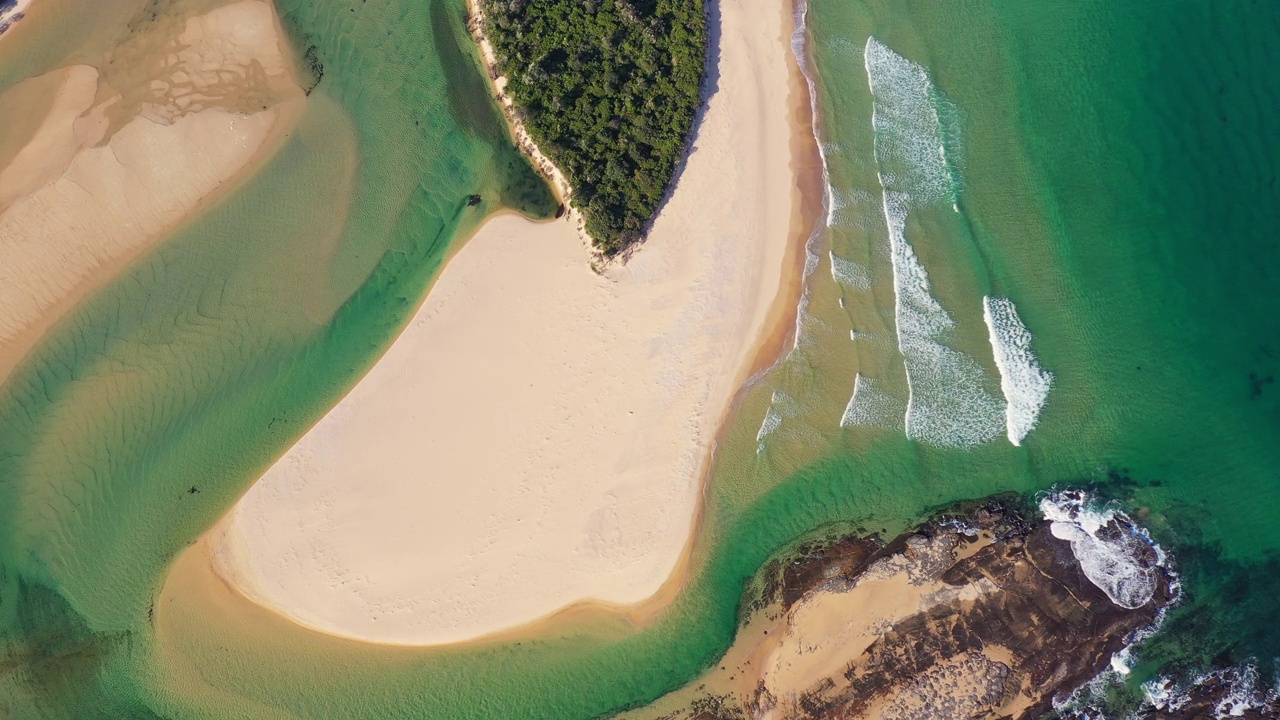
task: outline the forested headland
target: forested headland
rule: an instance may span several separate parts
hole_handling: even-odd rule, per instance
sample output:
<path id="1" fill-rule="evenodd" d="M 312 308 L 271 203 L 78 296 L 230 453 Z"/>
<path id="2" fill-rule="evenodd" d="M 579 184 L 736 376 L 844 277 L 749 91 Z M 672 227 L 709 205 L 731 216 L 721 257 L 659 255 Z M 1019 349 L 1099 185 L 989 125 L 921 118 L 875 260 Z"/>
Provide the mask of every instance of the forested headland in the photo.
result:
<path id="1" fill-rule="evenodd" d="M 707 46 L 704 0 L 480 0 L 486 33 L 496 52 L 499 72 L 506 77 L 516 113 L 541 151 L 560 168 L 573 188 L 570 202 L 581 214 L 599 252 L 612 257 L 641 240 L 683 157 L 699 103 Z"/>

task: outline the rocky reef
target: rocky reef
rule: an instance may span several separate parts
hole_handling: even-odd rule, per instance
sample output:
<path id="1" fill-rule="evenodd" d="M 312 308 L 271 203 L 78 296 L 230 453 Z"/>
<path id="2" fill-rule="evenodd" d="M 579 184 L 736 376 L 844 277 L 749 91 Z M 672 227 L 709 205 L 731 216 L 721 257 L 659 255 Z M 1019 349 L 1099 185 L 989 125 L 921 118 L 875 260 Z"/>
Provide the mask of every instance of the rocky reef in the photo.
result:
<path id="1" fill-rule="evenodd" d="M 1275 689 L 1260 687 L 1259 674 L 1255 666 L 1216 670 L 1197 677 L 1185 689 L 1170 679 L 1158 679 L 1144 685 L 1148 699 L 1135 715 L 1138 720 L 1190 720 L 1236 718 L 1247 720 L 1280 720 L 1280 693 Z M 1081 720 L 1088 718 L 1086 712 Z"/>
<path id="2" fill-rule="evenodd" d="M 761 587 L 727 656 L 701 680 L 627 717 L 704 720 L 878 718 L 885 720 L 938 720 L 982 718 L 1036 718 L 1051 712 L 1053 704 L 1101 673 L 1141 628 L 1151 626 L 1176 594 L 1176 580 L 1163 564 L 1163 553 L 1121 512 L 1087 514 L 1082 505 L 1062 504 L 1050 521 L 1041 521 L 1007 503 L 992 501 L 965 511 L 943 515 L 887 543 L 873 537 L 843 537 L 805 546 L 761 571 Z"/>

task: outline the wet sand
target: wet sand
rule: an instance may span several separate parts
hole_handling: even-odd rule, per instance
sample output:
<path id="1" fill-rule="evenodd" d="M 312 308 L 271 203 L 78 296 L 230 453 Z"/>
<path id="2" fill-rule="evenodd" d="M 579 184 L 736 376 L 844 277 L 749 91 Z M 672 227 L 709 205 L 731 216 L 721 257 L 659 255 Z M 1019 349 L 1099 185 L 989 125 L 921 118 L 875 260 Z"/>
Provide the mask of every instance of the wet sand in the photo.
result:
<path id="1" fill-rule="evenodd" d="M 70 308 L 227 191 L 273 153 L 301 113 L 304 101 L 273 6 L 261 0 L 241 0 L 230 4 L 178 3 L 166 15 L 126 38 L 97 62 L 69 65 L 17 84 L 0 96 L 0 124 L 17 129 L 0 144 L 0 382 L 49 328 Z"/>

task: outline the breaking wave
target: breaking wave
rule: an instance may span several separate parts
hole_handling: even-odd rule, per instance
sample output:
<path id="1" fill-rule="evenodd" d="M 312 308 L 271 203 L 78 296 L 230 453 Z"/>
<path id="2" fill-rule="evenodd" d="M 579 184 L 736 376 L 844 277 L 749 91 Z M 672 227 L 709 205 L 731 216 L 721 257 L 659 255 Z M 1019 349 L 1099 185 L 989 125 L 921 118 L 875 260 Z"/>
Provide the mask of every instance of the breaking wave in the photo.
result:
<path id="1" fill-rule="evenodd" d="M 792 52 L 808 86 L 812 121 L 811 130 L 818 147 L 822 169 L 822 180 L 826 191 L 824 195 L 822 213 L 826 217 L 828 228 L 837 210 L 838 201 L 829 174 L 828 153 L 832 148 L 823 142 L 818 126 L 819 110 L 817 106 L 817 91 L 811 66 L 806 49 L 808 2 L 798 2 L 793 10 L 794 28 L 790 43 Z M 804 344 L 809 317 L 808 312 L 811 288 L 807 281 L 819 264 L 819 255 L 815 248 L 825 228 L 821 224 L 812 230 L 805 244 L 805 263 L 803 272 L 804 284 L 797 302 L 793 342 L 791 352 L 797 352 Z"/>
<path id="2" fill-rule="evenodd" d="M 843 428 L 855 426 L 884 426 L 895 424 L 895 418 L 901 417 L 905 407 L 900 400 L 885 392 L 878 387 L 875 379 L 858 373 L 855 375 L 854 388 L 838 425 Z"/>
<path id="3" fill-rule="evenodd" d="M 771 405 L 767 410 L 757 434 L 756 439 L 758 443 L 777 429 L 781 424 L 783 418 L 781 414 Z"/>
<path id="4" fill-rule="evenodd" d="M 1005 298 L 985 296 L 983 300 L 983 315 L 988 329 L 995 362 L 1000 374 L 1001 387 L 1006 403 L 1006 428 L 1009 441 L 1017 447 L 1036 425 L 1039 414 L 1045 403 L 1052 383 L 1053 375 L 1043 370 L 1030 348 L 1031 335 L 1021 320 L 1013 303 Z"/>
<path id="5" fill-rule="evenodd" d="M 1162 549 L 1126 514 L 1118 510 L 1091 506 L 1087 494 L 1080 491 L 1064 491 L 1044 497 L 1038 505 L 1046 520 L 1051 521 L 1050 530 L 1054 536 L 1069 542 L 1073 553 L 1088 580 L 1100 589 L 1119 607 L 1133 610 L 1145 605 L 1153 598 L 1160 569 L 1165 567 L 1167 558 Z"/>
<path id="6" fill-rule="evenodd" d="M 868 39 L 863 58 L 873 100 L 874 153 L 883 194 L 883 210 L 888 230 L 895 295 L 895 316 L 899 349 L 903 356 L 909 391 L 904 423 L 908 437 L 944 447 L 970 447 L 993 439 L 1004 426 L 1004 404 L 985 390 L 983 369 L 973 358 L 943 344 L 956 323 L 932 294 L 927 272 L 905 237 L 906 219 L 912 209 L 948 200 L 955 206 L 957 186 L 950 168 L 941 123 L 935 104 L 936 91 L 924 68 L 894 53 L 873 37 Z"/>
<path id="7" fill-rule="evenodd" d="M 1185 689 L 1169 677 L 1157 677 L 1142 684 L 1145 705 L 1158 710 L 1179 711 L 1193 704 L 1200 706 L 1211 704 L 1214 720 L 1244 716 L 1248 711 L 1269 718 L 1280 712 L 1280 688 L 1269 688 L 1260 684 L 1260 674 L 1255 663 L 1250 662 L 1242 666 L 1215 670 L 1196 677 Z"/>
<path id="8" fill-rule="evenodd" d="M 781 425 L 785 416 L 796 414 L 799 406 L 793 398 L 781 390 L 774 390 L 771 396 L 770 405 L 766 412 L 756 436 L 757 445 L 757 454 L 764 450 L 764 439 L 778 429 Z"/>
<path id="9" fill-rule="evenodd" d="M 858 262 L 840 257 L 833 252 L 829 252 L 831 264 L 831 273 L 834 280 L 838 283 L 862 291 L 869 290 L 871 286 L 871 277 L 867 269 Z"/>
<path id="10" fill-rule="evenodd" d="M 939 96 L 926 70 L 921 66 L 899 55 L 872 36 L 864 48 L 864 62 L 873 98 L 873 123 L 876 134 L 874 147 L 883 187 L 909 195 L 911 201 L 922 204 L 941 201 L 956 202 L 958 186 L 949 160 L 941 121 L 936 103 Z"/>

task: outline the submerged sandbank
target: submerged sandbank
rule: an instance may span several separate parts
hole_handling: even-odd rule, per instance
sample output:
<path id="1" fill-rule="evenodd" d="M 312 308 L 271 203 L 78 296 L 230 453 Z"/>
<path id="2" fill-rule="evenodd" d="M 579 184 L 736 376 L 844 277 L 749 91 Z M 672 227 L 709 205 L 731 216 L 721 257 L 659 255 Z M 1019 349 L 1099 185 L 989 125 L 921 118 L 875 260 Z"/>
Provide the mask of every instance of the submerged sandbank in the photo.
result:
<path id="1" fill-rule="evenodd" d="M 263 0 L 241 0 L 228 4 L 182 2 L 125 38 L 95 63 L 66 66 L 10 87 L 0 97 L 0 125 L 19 129 L 0 143 L 0 382 L 64 312 L 218 196 L 275 149 L 305 102 L 272 4 Z M 30 118 L 33 106 L 44 114 Z"/>
<path id="2" fill-rule="evenodd" d="M 407 328 L 371 372 L 255 485 L 211 536 L 218 571 L 249 597 L 305 625 L 339 635 L 384 643 L 433 644 L 466 640 L 527 623 L 583 600 L 631 606 L 655 595 L 671 578 L 693 530 L 706 465 L 717 428 L 779 314 L 774 302 L 789 303 L 797 197 L 793 133 L 811 130 L 791 117 L 792 68 L 789 7 L 768 14 L 741 0 L 723 3 L 713 90 L 684 172 L 645 245 L 628 263 L 594 273 L 572 223 L 535 224 L 509 214 L 491 219 L 454 257 Z"/>

